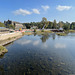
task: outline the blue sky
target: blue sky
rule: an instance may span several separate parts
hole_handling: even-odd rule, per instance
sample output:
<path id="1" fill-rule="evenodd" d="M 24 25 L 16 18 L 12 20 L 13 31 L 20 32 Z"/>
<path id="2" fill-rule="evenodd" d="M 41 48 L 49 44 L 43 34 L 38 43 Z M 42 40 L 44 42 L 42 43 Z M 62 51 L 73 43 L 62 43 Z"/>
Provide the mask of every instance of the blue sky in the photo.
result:
<path id="1" fill-rule="evenodd" d="M 65 21 L 63 22 L 67 21 L 71 22 L 75 21 L 75 0 L 0 0 L 0 21 L 3 22 L 4 20 L 8 20 L 9 19 L 14 21 L 23 22 L 21 23 L 26 22 L 38 22 L 42 20 L 42 17 L 46 17 L 49 21 L 53 21 L 55 19 L 58 21 L 56 22 L 61 21 Z"/>

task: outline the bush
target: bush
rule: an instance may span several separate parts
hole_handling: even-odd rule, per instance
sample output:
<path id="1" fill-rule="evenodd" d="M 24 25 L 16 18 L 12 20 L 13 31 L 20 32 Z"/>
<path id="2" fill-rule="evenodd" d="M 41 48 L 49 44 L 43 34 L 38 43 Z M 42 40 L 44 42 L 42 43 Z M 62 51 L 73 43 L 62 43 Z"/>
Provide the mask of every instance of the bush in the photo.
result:
<path id="1" fill-rule="evenodd" d="M 64 33 L 56 33 L 57 35 L 62 36 L 66 36 L 68 34 Z"/>
<path id="2" fill-rule="evenodd" d="M 34 29 L 34 32 L 36 32 L 36 29 Z"/>
<path id="3" fill-rule="evenodd" d="M 44 32 L 44 30 L 41 30 L 41 32 Z"/>
<path id="4" fill-rule="evenodd" d="M 5 47 L 1 46 L 0 47 L 0 51 L 4 51 L 3 50 L 7 51 L 7 49 Z"/>

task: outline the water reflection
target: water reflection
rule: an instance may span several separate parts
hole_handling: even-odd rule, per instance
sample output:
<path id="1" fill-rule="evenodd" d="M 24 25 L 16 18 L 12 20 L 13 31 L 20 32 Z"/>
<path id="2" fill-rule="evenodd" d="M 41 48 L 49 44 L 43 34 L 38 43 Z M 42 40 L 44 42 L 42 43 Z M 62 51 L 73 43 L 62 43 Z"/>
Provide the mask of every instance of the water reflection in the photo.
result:
<path id="1" fill-rule="evenodd" d="M 0 66 L 0 75 L 4 75 L 4 70 L 3 66 Z"/>
<path id="2" fill-rule="evenodd" d="M 2 55 L 0 55 L 0 58 L 3 58 L 5 53 Z"/>
<path id="3" fill-rule="evenodd" d="M 44 34 L 44 36 L 43 34 L 41 38 L 40 38 L 44 44 L 49 38 L 51 36 L 48 34 Z"/>
<path id="4" fill-rule="evenodd" d="M 60 43 L 56 43 L 55 46 L 55 48 L 66 48 L 66 44 Z"/>
<path id="5" fill-rule="evenodd" d="M 49 38 L 52 38 L 54 40 L 56 38 L 56 34 L 54 33 L 50 33 L 52 34 L 45 34 L 41 36 L 43 37 L 40 38 L 44 44 Z"/>
<path id="6" fill-rule="evenodd" d="M 75 37 L 72 41 L 71 38 L 68 36 L 61 36 L 59 37 L 53 33 L 54 34 L 48 34 L 37 36 L 39 35 L 35 36 L 34 35 L 26 36 L 26 35 L 24 36 L 20 39 L 16 41 L 12 44 L 7 46 L 6 48 L 8 49 L 8 53 L 5 54 L 5 58 L 2 58 L 0 59 L 0 75 L 73 75 L 73 74 L 75 75 L 75 52 L 74 47 L 75 49 L 74 43 L 75 45 Z M 4 65 L 4 67 L 1 66 L 2 65 Z"/>
<path id="7" fill-rule="evenodd" d="M 56 35 L 54 32 L 52 35 L 53 41 L 55 39 Z"/>
<path id="8" fill-rule="evenodd" d="M 33 42 L 34 47 L 35 46 L 39 45 L 40 41 L 38 40 L 37 40 Z"/>
<path id="9" fill-rule="evenodd" d="M 24 39 L 22 40 L 18 40 L 17 43 L 22 45 L 29 44 L 33 41 L 31 40 Z"/>
<path id="10" fill-rule="evenodd" d="M 34 40 L 22 39 L 23 40 L 19 40 L 15 43 L 21 44 L 19 45 L 24 45 L 31 44 L 35 46 L 39 45 L 40 41 L 38 40 Z"/>
<path id="11" fill-rule="evenodd" d="M 45 43 L 41 45 L 42 50 L 43 49 L 47 49 L 48 48 L 48 44 L 46 43 Z"/>
<path id="12" fill-rule="evenodd" d="M 38 35 L 36 34 L 38 33 L 34 33 L 34 36 Z"/>

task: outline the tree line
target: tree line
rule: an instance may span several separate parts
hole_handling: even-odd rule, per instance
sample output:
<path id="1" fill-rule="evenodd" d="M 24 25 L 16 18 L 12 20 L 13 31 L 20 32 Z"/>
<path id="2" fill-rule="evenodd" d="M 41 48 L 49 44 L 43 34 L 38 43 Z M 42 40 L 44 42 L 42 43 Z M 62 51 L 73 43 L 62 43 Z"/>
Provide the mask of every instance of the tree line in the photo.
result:
<path id="1" fill-rule="evenodd" d="M 41 22 L 33 22 L 27 23 L 23 23 L 23 26 L 26 26 L 27 29 L 29 29 L 34 26 L 37 26 L 38 29 L 43 29 L 41 28 L 50 29 L 56 29 L 63 28 L 65 30 L 69 30 L 70 29 L 75 30 L 75 22 L 70 23 L 68 22 L 64 23 L 66 22 L 60 21 L 57 23 L 55 19 L 53 22 L 47 20 L 47 18 L 43 17 Z M 5 24 L 0 22 L 0 27 L 5 27 L 15 29 L 15 26 L 13 25 L 9 25 L 9 24 L 6 26 L 7 25 L 3 25 Z"/>
<path id="2" fill-rule="evenodd" d="M 47 21 L 47 18 L 43 17 L 41 22 L 33 22 L 27 23 L 23 23 L 24 27 L 25 25 L 27 29 L 29 29 L 34 26 L 37 26 L 38 29 L 42 29 L 44 27 L 46 29 L 56 29 L 63 28 L 65 30 L 69 30 L 70 29 L 75 30 L 75 22 L 70 23 L 68 22 L 64 23 L 66 22 L 60 21 L 57 23 L 55 19 L 53 22 L 49 21 Z"/>
<path id="3" fill-rule="evenodd" d="M 5 27 L 11 29 L 15 29 L 15 26 L 11 24 L 9 24 L 5 25 L 4 23 L 0 22 L 0 27 Z"/>

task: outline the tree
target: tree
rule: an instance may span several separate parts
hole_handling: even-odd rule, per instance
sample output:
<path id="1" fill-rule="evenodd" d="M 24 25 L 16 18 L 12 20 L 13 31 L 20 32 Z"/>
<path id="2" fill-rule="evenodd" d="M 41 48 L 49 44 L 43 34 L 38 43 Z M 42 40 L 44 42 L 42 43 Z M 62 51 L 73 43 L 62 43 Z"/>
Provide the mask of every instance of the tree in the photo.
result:
<path id="1" fill-rule="evenodd" d="M 62 21 L 59 21 L 59 28 L 62 28 L 64 24 Z"/>
<path id="2" fill-rule="evenodd" d="M 52 29 L 53 26 L 53 22 L 50 22 L 49 20 L 49 24 L 47 28 L 50 29 Z"/>
<path id="3" fill-rule="evenodd" d="M 56 24 L 56 20 L 54 20 L 53 24 L 53 28 L 56 28 L 57 22 Z"/>
<path id="4" fill-rule="evenodd" d="M 47 19 L 44 17 L 43 16 L 41 23 L 42 23 L 44 28 L 47 28 L 49 24 L 49 20 L 48 22 Z"/>
<path id="5" fill-rule="evenodd" d="M 73 25 L 71 25 L 71 29 L 73 29 Z"/>
<path id="6" fill-rule="evenodd" d="M 71 29 L 75 30 L 75 22 L 72 22 L 70 26 Z"/>
<path id="7" fill-rule="evenodd" d="M 0 21 L 0 27 L 5 27 L 4 23 L 1 23 Z"/>
<path id="8" fill-rule="evenodd" d="M 69 26 L 65 24 L 64 27 L 63 25 L 64 30 L 69 30 Z"/>
<path id="9" fill-rule="evenodd" d="M 15 26 L 11 24 L 8 24 L 8 28 L 13 29 L 15 29 Z"/>

